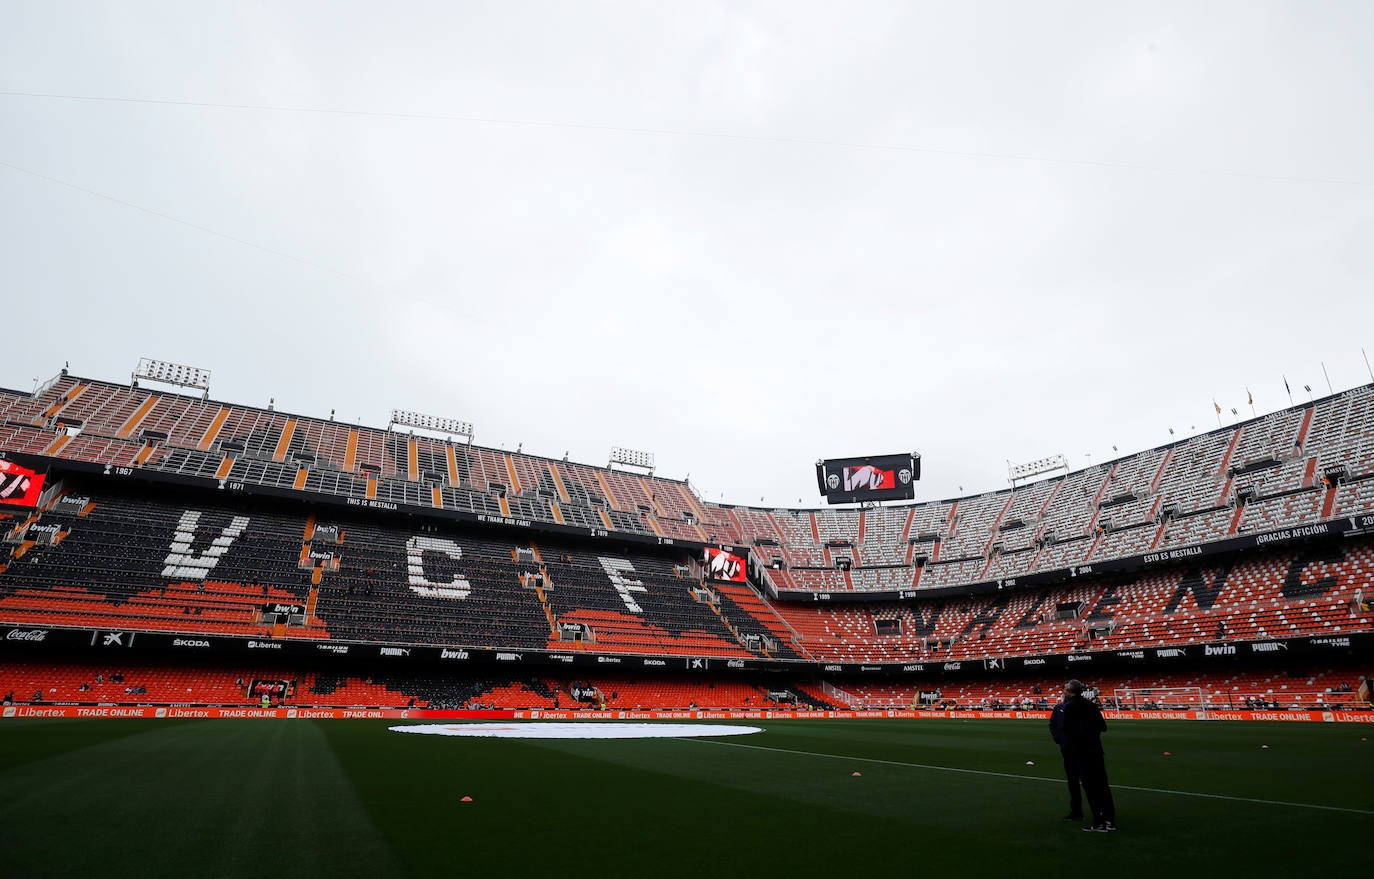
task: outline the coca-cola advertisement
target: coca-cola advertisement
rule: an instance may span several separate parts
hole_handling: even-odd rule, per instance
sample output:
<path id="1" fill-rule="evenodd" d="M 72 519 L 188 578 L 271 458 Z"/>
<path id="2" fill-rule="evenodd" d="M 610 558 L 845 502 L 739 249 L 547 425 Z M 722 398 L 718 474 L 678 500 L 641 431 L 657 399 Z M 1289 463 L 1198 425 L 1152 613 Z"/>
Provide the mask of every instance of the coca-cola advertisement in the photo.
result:
<path id="1" fill-rule="evenodd" d="M 33 628 L 14 628 L 8 630 L 4 636 L 4 640 L 14 642 L 41 643 L 45 641 L 49 633 L 48 630 Z"/>

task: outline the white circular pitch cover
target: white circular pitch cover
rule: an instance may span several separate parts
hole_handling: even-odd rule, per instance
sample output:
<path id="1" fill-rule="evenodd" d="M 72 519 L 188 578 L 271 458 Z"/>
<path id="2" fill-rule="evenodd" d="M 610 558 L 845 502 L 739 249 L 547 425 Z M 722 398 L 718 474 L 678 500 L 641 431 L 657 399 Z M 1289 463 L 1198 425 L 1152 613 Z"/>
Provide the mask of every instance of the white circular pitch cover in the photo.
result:
<path id="1" fill-rule="evenodd" d="M 424 724 L 389 727 L 392 732 L 461 737 L 486 737 L 532 739 L 620 739 L 747 735 L 762 732 L 761 728 L 750 726 L 668 723 L 541 722 L 496 722 L 492 723 Z"/>

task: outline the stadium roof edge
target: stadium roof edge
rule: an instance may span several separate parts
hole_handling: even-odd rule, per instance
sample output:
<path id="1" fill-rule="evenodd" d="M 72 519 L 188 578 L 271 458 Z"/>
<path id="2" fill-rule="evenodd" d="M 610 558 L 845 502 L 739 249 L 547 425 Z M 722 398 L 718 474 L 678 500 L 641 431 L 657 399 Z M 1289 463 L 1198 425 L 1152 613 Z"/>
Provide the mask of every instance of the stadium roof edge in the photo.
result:
<path id="1" fill-rule="evenodd" d="M 162 389 L 150 389 L 140 386 L 139 389 L 170 397 L 179 397 L 222 406 L 229 406 L 245 410 L 327 422 L 345 427 L 396 433 L 406 435 L 406 431 L 388 429 L 371 425 L 292 412 L 286 410 L 225 401 L 197 395 Z M 570 463 L 605 471 L 605 466 L 522 451 L 517 452 L 471 443 L 471 445 L 499 454 L 517 454 L 523 457 L 559 463 Z M 81 382 L 117 387 L 128 388 L 128 383 L 94 379 L 69 373 L 69 377 Z M 687 485 L 687 480 L 653 474 L 651 478 Z M 10 391 L 19 396 L 32 396 L 31 392 L 21 391 Z M 440 438 L 427 437 L 443 443 Z"/>
<path id="2" fill-rule="evenodd" d="M 949 504 L 974 498 L 1011 493 L 1047 481 L 1070 478 L 1077 474 L 1098 471 L 1130 458 L 1152 451 L 1170 449 L 1206 436 L 1236 430 L 1283 412 L 1314 408 L 1321 403 L 1354 393 L 1374 391 L 1374 381 L 1353 386 L 1344 390 L 1278 409 L 1195 434 L 1057 475 L 1027 482 L 1015 489 L 1007 487 L 948 498 L 921 500 L 883 505 L 889 508 L 904 508 L 936 504 Z M 810 513 L 830 510 L 860 512 L 863 508 L 858 505 L 795 507 L 716 503 L 702 497 L 700 501 L 711 507 L 771 512 Z M 161 389 L 146 389 L 162 396 L 185 398 L 257 412 L 270 412 L 291 417 L 323 421 L 320 417 L 213 399 Z M 608 469 L 602 465 L 524 452 L 514 452 L 473 443 L 477 447 L 499 454 L 518 454 L 527 458 L 552 462 L 571 463 L 597 470 Z M 127 389 L 128 383 L 88 378 L 64 371 L 65 375 L 80 381 Z M 335 420 L 330 422 L 344 427 L 384 431 L 388 429 L 359 423 Z M 655 474 L 651 478 L 690 486 L 689 481 Z M 32 397 L 32 392 L 10 391 L 18 396 Z"/>
<path id="3" fill-rule="evenodd" d="M 1374 391 L 1374 383 L 1364 383 L 1305 402 L 1297 403 L 1227 425 L 1207 430 L 1160 445 L 1153 446 L 1061 474 L 1028 481 L 1015 489 L 1008 487 L 947 498 L 892 503 L 881 506 L 901 508 L 931 504 L 952 503 L 985 496 L 1022 491 L 1028 486 L 1059 479 L 1067 479 L 1077 474 L 1100 470 L 1147 452 L 1170 449 L 1205 436 L 1236 430 L 1286 411 L 1297 411 L 1315 407 L 1323 402 L 1359 391 Z M 860 504 L 808 507 L 773 507 L 738 504 L 714 503 L 716 507 L 771 512 L 788 512 L 809 513 L 830 510 L 860 512 L 864 509 Z"/>

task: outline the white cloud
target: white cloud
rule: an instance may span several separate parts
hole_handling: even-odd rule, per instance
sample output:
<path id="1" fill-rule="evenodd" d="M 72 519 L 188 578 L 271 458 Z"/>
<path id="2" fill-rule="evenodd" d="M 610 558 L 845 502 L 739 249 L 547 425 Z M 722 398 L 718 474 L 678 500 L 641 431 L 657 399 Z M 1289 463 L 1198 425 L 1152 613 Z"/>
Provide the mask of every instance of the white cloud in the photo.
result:
<path id="1" fill-rule="evenodd" d="M 661 469 L 739 501 L 812 502 L 817 456 L 918 449 L 927 455 L 923 497 L 1000 487 L 1006 463 L 1062 451 L 1077 463 L 1166 441 L 1168 427 L 1213 426 L 1212 394 L 1229 410 L 1251 386 L 1260 411 L 1287 403 L 1280 376 L 1324 391 L 1323 360 L 1337 388 L 1364 381 L 1371 305 L 1374 76 L 1366 49 L 1374 15 L 1366 6 L 1257 4 L 1130 7 L 866 4 L 861 14 L 821 4 L 758 2 L 691 5 L 409 4 L 403 11 L 312 5 L 161 4 L 71 16 L 50 4 L 17 4 L 0 36 L 0 83 L 13 90 L 220 103 L 348 108 L 464 118 L 442 120 L 0 97 L 0 158 L 298 257 L 282 258 L 0 167 L 0 252 L 7 293 L 22 305 L 61 303 L 61 329 L 12 340 L 0 358 L 0 385 L 22 386 L 66 360 L 91 376 L 121 378 L 141 354 L 213 367 L 217 396 L 381 423 L 392 405 L 475 421 L 479 441 L 599 462 L 613 443 L 656 451 Z M 609 130 L 578 125 L 929 147 L 927 152 Z M 1360 185 L 1288 182 L 1271 177 L 1351 179 Z M 1101 165 L 1010 159 L 1009 155 L 1100 161 Z"/>

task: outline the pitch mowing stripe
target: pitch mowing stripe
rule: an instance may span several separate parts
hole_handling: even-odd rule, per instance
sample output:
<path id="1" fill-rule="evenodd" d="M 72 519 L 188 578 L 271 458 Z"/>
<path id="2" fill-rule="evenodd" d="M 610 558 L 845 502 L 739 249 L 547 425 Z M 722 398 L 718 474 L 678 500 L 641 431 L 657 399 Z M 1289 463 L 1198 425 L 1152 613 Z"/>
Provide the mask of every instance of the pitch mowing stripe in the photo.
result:
<path id="1" fill-rule="evenodd" d="M 1064 784 L 1064 779 L 1048 778 L 984 770 L 980 770 L 834 754 L 796 750 L 695 738 L 687 738 L 677 740 L 808 756 L 832 758 L 965 774 Z M 1365 815 L 1374 815 L 1374 810 L 1243 797 L 1118 784 L 1112 783 L 1111 788 L 1116 789 L 1271 805 L 1351 813 Z"/>

